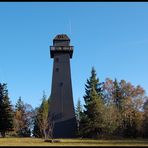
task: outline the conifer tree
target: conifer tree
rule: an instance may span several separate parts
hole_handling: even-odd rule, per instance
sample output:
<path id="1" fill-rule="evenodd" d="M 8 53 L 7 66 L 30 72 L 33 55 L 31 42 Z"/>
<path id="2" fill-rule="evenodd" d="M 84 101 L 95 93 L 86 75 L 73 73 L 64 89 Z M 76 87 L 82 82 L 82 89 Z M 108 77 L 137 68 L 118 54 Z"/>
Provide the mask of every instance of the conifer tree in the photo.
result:
<path id="1" fill-rule="evenodd" d="M 113 87 L 114 87 L 113 90 L 113 98 L 112 98 L 114 103 L 118 110 L 121 110 L 121 106 L 122 108 L 121 104 L 123 97 L 122 99 L 121 94 L 120 90 L 121 92 L 118 82 L 116 78 L 115 81 L 112 83 L 114 84 Z"/>
<path id="2" fill-rule="evenodd" d="M 83 114 L 82 119 L 80 123 L 80 133 L 85 137 L 96 137 L 100 136 L 103 132 L 104 125 L 103 120 L 103 114 L 105 109 L 104 107 L 103 92 L 102 87 L 102 83 L 99 83 L 99 79 L 96 76 L 96 72 L 93 66 L 91 73 L 91 75 L 89 79 L 87 79 L 87 84 L 84 86 L 86 87 L 85 90 L 84 100 L 85 102 L 84 109 L 85 107 Z"/>
<path id="3" fill-rule="evenodd" d="M 5 137 L 6 132 L 8 131 L 12 131 L 13 129 L 13 111 L 11 103 L 8 96 L 7 84 L 1 84 L 0 82 L 0 130 L 2 137 Z"/>

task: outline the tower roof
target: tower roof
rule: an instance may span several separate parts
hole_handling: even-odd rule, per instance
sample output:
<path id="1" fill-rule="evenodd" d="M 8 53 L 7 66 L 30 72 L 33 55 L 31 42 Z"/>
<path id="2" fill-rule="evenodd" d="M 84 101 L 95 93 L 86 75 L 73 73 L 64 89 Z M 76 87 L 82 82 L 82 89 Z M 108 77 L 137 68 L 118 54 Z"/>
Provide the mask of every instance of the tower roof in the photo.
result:
<path id="1" fill-rule="evenodd" d="M 57 36 L 53 39 L 56 40 L 65 40 L 70 41 L 69 37 L 65 34 L 60 34 L 56 35 Z"/>
<path id="2" fill-rule="evenodd" d="M 73 46 L 70 46 L 70 38 L 65 34 L 60 34 L 56 35 L 56 36 L 53 40 L 53 46 L 50 46 L 50 52 L 51 58 L 54 58 L 54 55 L 58 53 L 58 54 L 69 53 L 70 54 L 70 58 L 72 58 L 73 50 Z"/>

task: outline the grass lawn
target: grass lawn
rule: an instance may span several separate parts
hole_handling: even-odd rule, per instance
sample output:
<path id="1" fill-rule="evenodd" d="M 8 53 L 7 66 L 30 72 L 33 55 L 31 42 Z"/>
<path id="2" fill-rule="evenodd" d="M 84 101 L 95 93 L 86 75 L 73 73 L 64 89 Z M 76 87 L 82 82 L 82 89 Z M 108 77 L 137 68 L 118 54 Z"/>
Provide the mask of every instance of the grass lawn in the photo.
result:
<path id="1" fill-rule="evenodd" d="M 0 138 L 0 146 L 148 146 L 148 140 L 146 139 L 127 140 L 101 140 L 83 139 L 59 139 L 62 141 L 58 143 L 54 143 L 44 142 L 44 140 L 39 138 Z"/>

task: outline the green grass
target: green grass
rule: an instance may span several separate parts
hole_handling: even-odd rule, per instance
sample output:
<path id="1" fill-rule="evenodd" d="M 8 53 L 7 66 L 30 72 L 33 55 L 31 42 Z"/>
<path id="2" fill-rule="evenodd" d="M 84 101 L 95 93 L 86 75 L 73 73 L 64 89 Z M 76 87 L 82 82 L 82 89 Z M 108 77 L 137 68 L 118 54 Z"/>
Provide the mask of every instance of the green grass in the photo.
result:
<path id="1" fill-rule="evenodd" d="M 44 139 L 36 138 L 0 138 L 0 146 L 148 146 L 148 139 L 144 139 L 128 140 L 101 140 L 83 139 L 59 139 L 62 141 L 59 143 L 52 143 L 44 142 Z"/>

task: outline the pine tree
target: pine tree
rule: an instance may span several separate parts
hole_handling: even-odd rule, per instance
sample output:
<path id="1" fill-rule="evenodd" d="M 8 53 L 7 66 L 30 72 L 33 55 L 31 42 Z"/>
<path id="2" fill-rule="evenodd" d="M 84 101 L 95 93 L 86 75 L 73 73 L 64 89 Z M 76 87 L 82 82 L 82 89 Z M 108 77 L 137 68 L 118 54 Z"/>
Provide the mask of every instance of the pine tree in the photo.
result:
<path id="1" fill-rule="evenodd" d="M 11 103 L 8 96 L 7 84 L 1 84 L 0 82 L 0 130 L 2 137 L 5 137 L 6 132 L 8 131 L 12 131 L 13 129 L 13 111 Z"/>
<path id="2" fill-rule="evenodd" d="M 103 91 L 102 84 L 104 83 L 99 83 L 99 80 L 96 76 L 96 72 L 94 68 L 95 67 L 92 67 L 91 74 L 90 78 L 88 79 L 87 80 L 87 84 L 85 84 L 85 88 L 86 86 L 85 91 L 86 94 L 84 96 L 84 101 L 87 102 L 91 101 L 90 98 L 90 93 L 92 90 L 94 88 L 98 96 L 100 96 L 103 100 Z M 85 105 L 86 109 L 87 107 L 86 106 L 88 105 Z"/>
<path id="3" fill-rule="evenodd" d="M 121 106 L 122 96 L 121 98 L 121 94 L 120 90 L 121 92 L 118 82 L 116 78 L 114 82 L 113 81 L 114 87 L 113 91 L 114 89 L 113 94 L 113 103 L 114 101 L 115 105 L 119 111 L 120 109 L 121 111 L 122 104 Z"/>
<path id="4" fill-rule="evenodd" d="M 84 86 L 86 87 L 85 90 L 84 100 L 85 102 L 84 109 L 85 107 L 83 114 L 82 119 L 80 123 L 80 133 L 85 137 L 96 137 L 100 136 L 103 132 L 104 125 L 103 116 L 105 110 L 104 103 L 103 94 L 102 83 L 99 83 L 99 79 L 97 78 L 96 77 L 96 72 L 93 66 L 91 73 L 91 77 L 88 79 L 87 80 L 87 84 Z"/>

